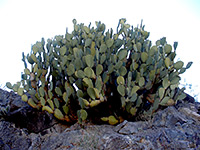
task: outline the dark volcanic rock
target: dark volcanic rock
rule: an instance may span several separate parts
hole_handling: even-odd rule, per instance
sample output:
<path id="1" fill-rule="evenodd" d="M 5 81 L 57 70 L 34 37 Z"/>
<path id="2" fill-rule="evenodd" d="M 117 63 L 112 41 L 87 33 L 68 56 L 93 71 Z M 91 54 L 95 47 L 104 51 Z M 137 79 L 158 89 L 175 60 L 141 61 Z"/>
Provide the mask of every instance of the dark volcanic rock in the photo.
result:
<path id="1" fill-rule="evenodd" d="M 48 116 L 48 114 L 32 109 L 27 105 L 23 104 L 19 107 L 12 110 L 8 113 L 9 119 L 2 119 L 0 122 L 0 149 L 31 150 L 93 150 L 97 149 L 102 150 L 128 149 L 135 150 L 158 150 L 173 149 L 196 150 L 200 149 L 200 117 L 199 113 L 200 107 L 199 103 L 184 100 L 175 106 L 171 106 L 163 110 L 159 110 L 150 120 L 146 121 L 131 122 L 125 121 L 117 126 L 103 125 L 97 125 L 85 124 L 83 128 L 76 124 L 69 127 L 66 125 L 61 124 L 55 121 L 52 116 Z M 16 94 L 11 96 L 6 96 L 6 101 L 12 105 L 11 99 L 16 100 Z M 27 124 L 30 124 L 25 126 L 19 125 L 18 121 L 23 121 Z M 8 92 L 5 94 L 13 94 Z M 3 107 L 2 99 L 1 104 Z M 33 119 L 28 119 L 29 117 Z"/>
<path id="2" fill-rule="evenodd" d="M 4 91 L 0 89 L 0 108 L 3 108 L 7 106 L 8 104 L 10 107 L 10 108 L 6 115 L 4 117 L 6 121 L 13 122 L 16 126 L 17 127 L 22 128 L 26 128 L 29 132 L 33 132 L 38 133 L 42 131 L 47 128 L 51 127 L 52 126 L 57 122 L 53 116 L 53 115 L 46 112 L 39 111 L 36 109 L 34 109 L 25 102 L 22 101 L 20 96 L 16 95 L 14 92 L 10 92 Z"/>
<path id="3" fill-rule="evenodd" d="M 0 139 L 1 143 L 0 145 L 0 149 L 4 150 L 5 149 L 7 150 L 12 149 L 16 149 L 27 150 L 31 145 L 31 140 L 28 136 L 28 133 L 27 133 L 23 130 L 15 127 L 15 125 L 9 122 L 4 121 L 0 121 Z"/>

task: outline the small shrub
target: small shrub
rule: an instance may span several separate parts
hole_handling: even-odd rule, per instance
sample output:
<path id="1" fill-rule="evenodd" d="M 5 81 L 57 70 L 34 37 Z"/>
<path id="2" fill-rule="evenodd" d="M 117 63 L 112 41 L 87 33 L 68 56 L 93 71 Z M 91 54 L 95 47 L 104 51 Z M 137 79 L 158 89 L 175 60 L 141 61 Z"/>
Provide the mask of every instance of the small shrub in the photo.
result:
<path id="1" fill-rule="evenodd" d="M 7 81 L 7 87 L 11 89 L 23 98 L 21 99 L 34 108 L 52 113 L 56 118 L 70 122 L 90 120 L 95 122 L 107 122 L 113 125 L 124 120 L 134 120 L 138 114 L 150 115 L 154 112 L 161 106 L 175 105 L 177 101 L 185 97 L 183 90 L 178 88 L 180 79 L 179 75 L 183 73 L 191 66 L 192 62 L 189 62 L 185 67 L 182 61 L 173 62 L 176 55 L 176 50 L 178 43 L 175 41 L 173 47 L 167 42 L 165 37 L 157 41 L 154 46 L 148 38 L 150 33 L 144 30 L 144 27 L 141 23 L 140 27 L 133 27 L 126 23 L 126 19 L 120 19 L 117 29 L 117 33 L 113 33 L 113 28 L 105 32 L 106 25 L 100 22 L 96 22 L 96 27 L 87 26 L 79 24 L 73 19 L 74 29 L 71 33 L 66 32 L 65 36 L 59 35 L 52 39 L 48 39 L 47 42 L 43 39 L 32 46 L 31 52 L 25 56 L 23 52 L 22 58 L 25 68 L 22 76 L 22 80 L 13 85 Z M 26 91 L 33 96 L 31 98 L 27 98 Z M 27 62 L 30 64 L 28 68 Z"/>

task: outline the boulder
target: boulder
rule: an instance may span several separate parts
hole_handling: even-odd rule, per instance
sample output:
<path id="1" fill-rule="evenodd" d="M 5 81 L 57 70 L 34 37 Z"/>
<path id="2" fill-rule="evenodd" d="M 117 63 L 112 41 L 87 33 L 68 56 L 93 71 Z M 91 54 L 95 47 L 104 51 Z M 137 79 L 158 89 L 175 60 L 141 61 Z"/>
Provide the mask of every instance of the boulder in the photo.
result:
<path id="1" fill-rule="evenodd" d="M 30 132 L 38 133 L 45 129 L 50 127 L 54 125 L 57 122 L 53 116 L 53 115 L 43 111 L 39 111 L 36 109 L 34 109 L 25 102 L 21 100 L 21 96 L 17 95 L 13 92 L 8 92 L 1 89 L 0 90 L 0 107 L 1 109 L 7 107 L 5 106 L 9 106 L 10 109 L 6 112 L 6 115 L 4 115 L 4 119 L 7 121 L 14 123 L 16 127 L 25 128 Z M 29 94 L 28 97 L 30 96 Z"/>
<path id="2" fill-rule="evenodd" d="M 187 101 L 187 99 L 181 101 L 175 106 L 171 106 L 157 112 L 153 115 L 151 119 L 144 121 L 130 122 L 126 120 L 116 126 L 106 125 L 94 125 L 90 123 L 85 123 L 82 127 L 77 123 L 69 126 L 69 125 L 61 123 L 54 119 L 54 117 L 46 113 L 35 110 L 30 107 L 25 103 L 20 100 L 20 97 L 11 92 L 11 93 L 1 90 L 0 91 L 0 107 L 2 108 L 10 104 L 10 111 L 5 116 L 1 117 L 0 124 L 0 149 L 5 150 L 47 150 L 91 150 L 95 149 L 104 150 L 115 150 L 126 149 L 139 150 L 137 149 L 146 150 L 155 149 L 159 150 L 172 149 L 189 149 L 193 150 L 200 149 L 200 103 L 193 101 Z"/>

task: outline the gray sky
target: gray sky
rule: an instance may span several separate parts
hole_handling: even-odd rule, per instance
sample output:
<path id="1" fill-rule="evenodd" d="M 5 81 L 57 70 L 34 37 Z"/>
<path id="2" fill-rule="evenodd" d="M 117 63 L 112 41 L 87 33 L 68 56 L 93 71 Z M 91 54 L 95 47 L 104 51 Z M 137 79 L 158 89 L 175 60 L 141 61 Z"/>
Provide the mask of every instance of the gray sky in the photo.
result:
<path id="1" fill-rule="evenodd" d="M 115 0 L 103 0 L 99 1 L 93 0 L 78 0 L 74 1 L 60 0 L 10 0 L 0 0 L 0 45 L 1 43 L 0 67 L 1 71 L 0 76 L 0 83 L 3 87 L 8 80 L 13 84 L 20 80 L 21 80 L 21 73 L 24 68 L 21 58 L 22 52 L 28 53 L 31 51 L 31 47 L 36 41 L 40 41 L 42 37 L 46 38 L 52 38 L 56 35 L 64 35 L 67 27 L 71 32 L 73 28 L 72 20 L 76 18 L 79 23 L 83 23 L 87 25 L 91 22 L 93 26 L 96 21 L 100 21 L 106 24 L 107 29 L 112 27 L 115 32 L 119 18 L 126 18 L 129 24 L 136 26 L 140 23 L 142 18 L 146 30 L 150 32 L 150 37 L 148 38 L 154 42 L 162 37 L 166 37 L 169 44 L 173 45 L 173 41 L 178 41 L 177 58 L 185 62 L 185 66 L 190 61 L 195 62 L 192 66 L 182 77 L 182 81 L 186 80 L 186 82 L 193 85 L 195 94 L 199 93 L 200 89 L 199 69 L 200 61 L 200 49 L 199 45 L 200 25 L 200 1 L 196 0 Z"/>

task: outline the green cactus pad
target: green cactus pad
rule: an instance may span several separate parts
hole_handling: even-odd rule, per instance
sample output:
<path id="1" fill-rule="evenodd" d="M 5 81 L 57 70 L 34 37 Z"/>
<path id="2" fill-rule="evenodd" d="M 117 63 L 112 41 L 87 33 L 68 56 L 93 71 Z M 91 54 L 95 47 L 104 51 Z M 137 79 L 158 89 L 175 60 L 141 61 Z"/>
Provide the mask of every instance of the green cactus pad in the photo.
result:
<path id="1" fill-rule="evenodd" d="M 65 46 L 64 46 L 60 48 L 60 55 L 64 56 L 67 50 Z"/>
<path id="2" fill-rule="evenodd" d="M 64 120 L 64 116 L 60 110 L 59 109 L 55 109 L 54 114 L 54 116 L 60 120 Z"/>
<path id="3" fill-rule="evenodd" d="M 109 79 L 109 74 L 105 72 L 103 74 L 103 79 L 102 77 L 103 83 L 107 83 Z"/>
<path id="4" fill-rule="evenodd" d="M 185 72 L 186 70 L 186 68 L 181 68 L 179 72 L 179 74 L 181 74 Z"/>
<path id="5" fill-rule="evenodd" d="M 148 54 L 146 52 L 142 52 L 141 54 L 141 58 L 142 62 L 146 62 L 148 58 Z"/>
<path id="6" fill-rule="evenodd" d="M 113 39 L 108 39 L 106 42 L 107 47 L 109 48 L 113 45 L 114 41 Z"/>
<path id="7" fill-rule="evenodd" d="M 90 31 L 90 29 L 86 26 L 83 27 L 83 28 L 86 33 L 88 34 Z"/>
<path id="8" fill-rule="evenodd" d="M 11 83 L 9 82 L 6 83 L 7 88 L 12 89 L 13 87 Z"/>
<path id="9" fill-rule="evenodd" d="M 45 106 L 46 102 L 44 98 L 42 97 L 40 97 L 40 101 L 42 106 Z"/>
<path id="10" fill-rule="evenodd" d="M 139 86 L 142 87 L 145 85 L 145 81 L 144 77 L 140 77 L 139 80 Z"/>
<path id="11" fill-rule="evenodd" d="M 81 109 L 80 112 L 80 116 L 83 121 L 87 119 L 88 114 L 87 113 L 84 109 Z"/>
<path id="12" fill-rule="evenodd" d="M 106 44 L 101 44 L 100 49 L 99 53 L 100 52 L 101 53 L 105 53 L 107 49 L 107 48 Z"/>
<path id="13" fill-rule="evenodd" d="M 108 74 L 111 74 L 114 70 L 114 65 L 112 64 L 111 63 L 108 67 Z"/>
<path id="14" fill-rule="evenodd" d="M 118 76 L 117 81 L 118 84 L 120 84 L 124 85 L 125 83 L 125 81 L 123 77 L 122 76 Z"/>
<path id="15" fill-rule="evenodd" d="M 176 76 L 170 81 L 172 85 L 176 84 L 180 81 L 180 77 L 178 76 Z"/>
<path id="16" fill-rule="evenodd" d="M 117 70 L 120 69 L 123 63 L 122 61 L 118 61 L 115 66 L 115 70 L 116 68 Z"/>
<path id="17" fill-rule="evenodd" d="M 92 41 L 92 40 L 88 38 L 87 40 L 86 38 L 85 45 L 86 47 L 91 45 Z"/>
<path id="18" fill-rule="evenodd" d="M 27 102 L 28 100 L 28 96 L 24 94 L 21 96 L 22 101 Z"/>
<path id="19" fill-rule="evenodd" d="M 162 101 L 161 100 L 160 105 L 165 106 L 166 106 L 167 103 L 170 98 L 171 97 L 164 97 Z"/>
<path id="20" fill-rule="evenodd" d="M 140 42 L 137 42 L 136 45 L 137 51 L 141 52 L 141 50 L 142 46 Z"/>
<path id="21" fill-rule="evenodd" d="M 138 86 L 134 86 L 131 91 L 131 95 L 130 93 L 131 96 L 139 90 L 141 88 Z"/>
<path id="22" fill-rule="evenodd" d="M 171 63 L 171 61 L 169 57 L 168 57 L 166 58 L 165 59 L 165 65 L 168 69 Z"/>
<path id="23" fill-rule="evenodd" d="M 135 102 L 137 99 L 137 95 L 138 97 L 137 93 L 134 93 L 130 99 L 131 102 Z"/>
<path id="24" fill-rule="evenodd" d="M 39 93 L 41 97 L 44 97 L 45 93 L 44 88 L 42 87 L 39 88 Z"/>
<path id="25" fill-rule="evenodd" d="M 50 99 L 47 100 L 47 101 L 52 110 L 54 110 L 54 105 L 52 100 Z"/>
<path id="26" fill-rule="evenodd" d="M 55 90 L 56 94 L 58 94 L 60 96 L 64 95 L 63 94 L 60 88 L 58 87 L 56 87 Z"/>
<path id="27" fill-rule="evenodd" d="M 68 96 L 67 92 L 64 92 L 63 95 L 63 99 L 67 104 L 68 100 Z"/>
<path id="28" fill-rule="evenodd" d="M 70 76 L 74 74 L 75 70 L 74 65 L 72 64 L 70 64 L 67 69 L 67 73 L 69 77 Z"/>
<path id="29" fill-rule="evenodd" d="M 52 94 L 51 90 L 48 90 L 48 95 L 51 100 L 53 97 L 53 92 Z"/>
<path id="30" fill-rule="evenodd" d="M 19 85 L 18 84 L 14 84 L 12 89 L 16 92 L 18 91 L 19 87 Z"/>
<path id="31" fill-rule="evenodd" d="M 193 63 L 194 62 L 190 62 L 186 65 L 186 69 L 189 69 Z"/>
<path id="32" fill-rule="evenodd" d="M 96 99 L 96 93 L 94 89 L 94 88 L 89 87 L 88 89 L 87 87 L 87 92 L 90 97 L 94 100 Z"/>
<path id="33" fill-rule="evenodd" d="M 94 59 L 93 61 L 94 57 L 91 55 L 87 55 L 86 57 L 85 55 L 85 60 L 88 67 L 92 68 L 94 64 Z"/>
<path id="34" fill-rule="evenodd" d="M 69 110 L 69 107 L 66 105 L 65 105 L 62 107 L 64 112 L 66 113 L 64 114 L 68 114 Z"/>
<path id="35" fill-rule="evenodd" d="M 53 112 L 53 110 L 48 106 L 43 106 L 42 109 L 42 111 L 46 111 L 50 113 L 51 115 Z"/>
<path id="36" fill-rule="evenodd" d="M 130 110 L 130 112 L 134 117 L 136 115 L 137 109 L 136 107 L 132 107 Z"/>
<path id="37" fill-rule="evenodd" d="M 37 62 L 37 58 L 34 54 L 30 54 L 32 55 L 30 56 L 32 60 L 36 63 Z"/>
<path id="38" fill-rule="evenodd" d="M 93 100 L 89 105 L 90 107 L 94 107 L 98 105 L 100 102 L 100 100 Z"/>
<path id="39" fill-rule="evenodd" d="M 126 51 L 128 50 L 120 50 L 117 55 L 119 58 L 119 60 L 121 60 L 127 57 L 128 52 Z"/>
<path id="40" fill-rule="evenodd" d="M 175 69 L 178 70 L 182 68 L 184 64 L 182 61 L 179 61 L 175 63 L 174 66 Z"/>
<path id="41" fill-rule="evenodd" d="M 177 97 L 177 100 L 183 100 L 186 96 L 186 94 L 182 93 Z"/>
<path id="42" fill-rule="evenodd" d="M 163 88 L 159 88 L 159 95 L 160 99 L 162 99 L 165 93 L 165 89 Z"/>
<path id="43" fill-rule="evenodd" d="M 31 107 L 36 108 L 37 108 L 37 106 L 31 97 L 30 99 L 29 97 L 28 102 L 28 103 Z"/>
<path id="44" fill-rule="evenodd" d="M 119 70 L 120 75 L 122 76 L 126 75 L 127 71 L 126 67 L 122 66 Z"/>
<path id="45" fill-rule="evenodd" d="M 107 122 L 108 121 L 108 117 L 102 117 L 101 119 L 102 121 Z"/>
<path id="46" fill-rule="evenodd" d="M 98 100 L 100 97 L 100 92 L 97 88 L 93 88 L 94 92 L 95 90 L 95 95 Z"/>
<path id="47" fill-rule="evenodd" d="M 95 74 L 92 68 L 88 67 L 87 66 L 84 70 L 84 74 L 89 78 L 96 78 Z"/>
<path id="48" fill-rule="evenodd" d="M 124 86 L 120 84 L 120 85 L 117 86 L 117 90 L 121 96 L 125 96 L 125 87 Z"/>
<path id="49" fill-rule="evenodd" d="M 95 87 L 100 91 L 102 89 L 102 85 L 103 83 L 101 77 L 102 76 L 98 76 L 95 83 Z"/>
<path id="50" fill-rule="evenodd" d="M 83 97 L 83 93 L 82 90 L 77 90 L 77 96 L 79 97 Z"/>
<path id="51" fill-rule="evenodd" d="M 96 75 L 98 76 L 102 73 L 103 69 L 103 66 L 100 64 L 99 63 L 96 67 Z"/>
<path id="52" fill-rule="evenodd" d="M 84 78 L 83 81 L 87 86 L 88 87 L 93 87 L 93 83 L 91 79 L 87 78 Z"/>
<path id="53" fill-rule="evenodd" d="M 55 99 L 53 100 L 56 107 L 59 108 L 60 104 L 59 100 L 57 98 L 53 98 Z"/>
<path id="54" fill-rule="evenodd" d="M 80 59 L 76 59 L 75 62 L 75 66 L 76 70 L 80 70 L 82 66 L 82 63 Z"/>
<path id="55" fill-rule="evenodd" d="M 169 54 L 172 50 L 172 46 L 168 44 L 167 44 L 164 46 L 164 50 L 166 54 Z"/>
<path id="56" fill-rule="evenodd" d="M 166 89 L 168 88 L 171 83 L 170 82 L 168 79 L 168 77 L 165 77 L 162 82 L 162 86 Z"/>
<path id="57" fill-rule="evenodd" d="M 30 70 L 27 68 L 25 68 L 24 71 L 26 75 L 30 75 Z"/>
<path id="58" fill-rule="evenodd" d="M 100 58 L 100 64 L 103 64 L 104 63 L 106 59 L 106 55 L 104 54 L 102 54 Z"/>
<path id="59" fill-rule="evenodd" d="M 108 122 L 110 125 L 114 125 L 118 123 L 119 121 L 113 116 L 109 116 L 108 118 Z"/>

